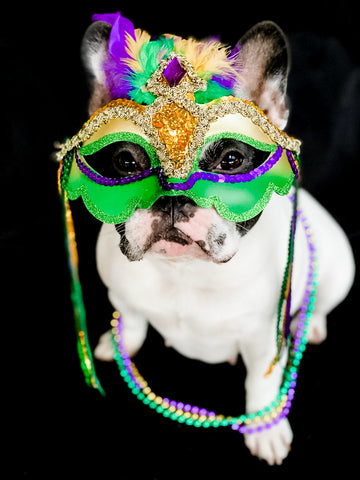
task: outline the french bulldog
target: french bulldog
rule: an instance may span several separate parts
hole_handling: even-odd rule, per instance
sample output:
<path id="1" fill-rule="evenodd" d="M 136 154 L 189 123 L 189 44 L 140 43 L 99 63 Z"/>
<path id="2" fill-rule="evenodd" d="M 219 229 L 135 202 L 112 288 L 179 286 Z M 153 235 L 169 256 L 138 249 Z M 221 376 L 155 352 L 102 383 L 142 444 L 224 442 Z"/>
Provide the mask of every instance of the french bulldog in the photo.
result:
<path id="1" fill-rule="evenodd" d="M 137 209 L 126 222 L 118 224 L 103 224 L 98 237 L 96 253 L 98 273 L 107 288 L 110 302 L 122 314 L 124 342 L 131 356 L 136 354 L 145 340 L 149 322 L 162 336 L 166 344 L 189 358 L 213 364 L 227 361 L 233 364 L 240 354 L 246 367 L 246 412 L 260 411 L 275 398 L 279 390 L 287 355 L 285 351 L 269 377 L 263 376 L 277 353 L 273 335 L 276 329 L 278 299 L 287 258 L 289 227 L 292 215 L 292 205 L 289 199 L 274 193 L 269 203 L 261 213 L 246 222 L 232 222 L 221 217 L 214 208 L 201 208 L 187 196 L 162 196 L 148 209 Z M 303 189 L 299 189 L 298 204 L 308 219 L 316 239 L 319 282 L 316 305 L 308 335 L 310 342 L 321 343 L 327 336 L 326 316 L 348 293 L 354 278 L 354 261 L 349 243 L 342 229 L 317 201 Z M 288 42 L 279 27 L 271 22 L 263 22 L 256 25 L 240 39 L 240 54 L 248 98 L 264 111 L 273 124 L 281 129 L 285 128 L 289 114 L 286 93 L 289 64 Z M 206 145 L 198 165 L 208 171 L 246 173 L 261 162 L 254 148 L 232 139 L 223 139 Z M 109 31 L 102 22 L 95 22 L 85 34 L 82 48 L 85 64 L 91 78 L 92 94 L 89 105 L 90 114 L 109 101 L 102 64 L 107 46 Z M 251 453 L 270 464 L 281 464 L 288 454 L 293 436 L 288 420 L 283 418 L 277 425 L 263 431 L 245 435 L 245 442 Z M 308 248 L 305 233 L 300 224 L 296 231 L 291 310 L 294 326 L 305 288 L 308 264 Z M 139 145 L 123 141 L 120 170 L 135 172 L 144 160 Z M 94 353 L 99 360 L 111 361 L 114 355 L 109 331 L 100 338 Z"/>

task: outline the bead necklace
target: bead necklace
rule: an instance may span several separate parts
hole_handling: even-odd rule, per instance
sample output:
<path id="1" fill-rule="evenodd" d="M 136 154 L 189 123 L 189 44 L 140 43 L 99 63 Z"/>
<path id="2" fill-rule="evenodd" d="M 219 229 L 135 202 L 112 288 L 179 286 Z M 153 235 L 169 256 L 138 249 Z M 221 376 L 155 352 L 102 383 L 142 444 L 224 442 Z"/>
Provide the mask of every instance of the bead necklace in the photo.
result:
<path id="1" fill-rule="evenodd" d="M 310 320 L 315 307 L 317 285 L 316 252 L 311 231 L 307 219 L 301 210 L 297 209 L 296 214 L 300 220 L 305 232 L 309 254 L 309 262 L 306 287 L 301 306 L 295 336 L 289 343 L 287 364 L 284 369 L 283 380 L 277 396 L 273 402 L 262 410 L 252 413 L 235 416 L 225 416 L 206 409 L 161 397 L 154 393 L 139 372 L 126 351 L 122 338 L 123 326 L 119 312 L 114 312 L 111 322 L 112 330 L 112 340 L 114 347 L 114 357 L 121 375 L 131 391 L 137 398 L 150 408 L 167 418 L 190 426 L 207 428 L 212 427 L 216 428 L 228 426 L 241 434 L 259 432 L 270 428 L 288 415 L 294 396 L 298 373 L 298 369 L 307 344 L 307 334 Z M 293 202 L 295 197 L 289 197 Z"/>

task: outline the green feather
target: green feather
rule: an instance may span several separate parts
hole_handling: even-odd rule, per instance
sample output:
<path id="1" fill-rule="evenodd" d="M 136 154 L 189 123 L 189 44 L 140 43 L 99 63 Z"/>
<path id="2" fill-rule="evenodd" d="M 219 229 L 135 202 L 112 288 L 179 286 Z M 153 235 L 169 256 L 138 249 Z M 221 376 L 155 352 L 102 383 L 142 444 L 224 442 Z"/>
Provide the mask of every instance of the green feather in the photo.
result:
<path id="1" fill-rule="evenodd" d="M 204 91 L 198 91 L 194 94 L 195 96 L 195 101 L 200 104 L 204 104 L 216 99 L 220 98 L 224 96 L 232 95 L 232 90 L 224 87 L 220 85 L 215 81 L 209 80 L 207 85 L 207 89 Z"/>
<path id="2" fill-rule="evenodd" d="M 162 36 L 156 40 L 145 43 L 140 49 L 138 59 L 139 65 L 142 71 L 140 72 L 133 72 L 127 76 L 127 80 L 131 84 L 133 88 L 129 93 L 131 99 L 141 104 L 151 104 L 156 97 L 149 92 L 144 92 L 143 88 L 151 76 L 157 69 L 161 61 L 166 58 L 173 50 L 174 44 L 173 39 L 168 39 Z"/>

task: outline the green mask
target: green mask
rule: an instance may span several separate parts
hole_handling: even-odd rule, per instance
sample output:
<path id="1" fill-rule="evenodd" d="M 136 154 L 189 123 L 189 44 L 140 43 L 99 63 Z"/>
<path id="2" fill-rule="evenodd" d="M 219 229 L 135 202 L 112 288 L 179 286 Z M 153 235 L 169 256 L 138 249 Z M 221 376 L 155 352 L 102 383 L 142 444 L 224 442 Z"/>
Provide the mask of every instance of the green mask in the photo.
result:
<path id="1" fill-rule="evenodd" d="M 202 208 L 214 207 L 221 216 L 231 221 L 246 221 L 260 213 L 268 203 L 273 192 L 282 195 L 286 195 L 298 174 L 298 157 L 300 142 L 288 136 L 269 121 L 263 112 L 252 103 L 232 96 L 226 96 L 206 104 L 197 104 L 192 91 L 201 87 L 201 80 L 184 82 L 174 88 L 163 84 L 159 88 L 158 71 L 147 84 L 150 91 L 156 92 L 158 96 L 152 104 L 145 106 L 128 99 L 114 100 L 96 112 L 76 135 L 62 146 L 60 157 L 64 159 L 61 177 L 61 184 L 70 199 L 74 200 L 81 196 L 88 210 L 99 220 L 106 223 L 118 223 L 126 221 L 136 209 L 147 209 L 162 196 L 186 195 Z M 237 173 L 235 156 L 234 169 L 207 171 L 203 159 L 208 150 L 219 144 L 230 141 L 241 142 L 246 148 L 250 147 L 258 159 L 258 165 L 244 173 Z M 177 56 L 168 58 L 160 68 L 160 72 Z"/>

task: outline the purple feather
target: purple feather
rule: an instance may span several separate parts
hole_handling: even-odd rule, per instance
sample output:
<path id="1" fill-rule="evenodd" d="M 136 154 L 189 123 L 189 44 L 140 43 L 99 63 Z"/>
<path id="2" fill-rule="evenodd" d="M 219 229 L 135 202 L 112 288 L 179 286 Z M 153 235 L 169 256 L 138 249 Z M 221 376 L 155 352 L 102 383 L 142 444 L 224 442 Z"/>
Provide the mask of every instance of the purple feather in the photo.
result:
<path id="1" fill-rule="evenodd" d="M 109 54 L 103 65 L 104 70 L 112 98 L 121 98 L 128 97 L 129 92 L 132 88 L 128 80 L 128 76 L 131 71 L 129 67 L 122 61 L 132 57 L 126 52 L 127 42 L 127 35 L 129 35 L 134 39 L 136 39 L 134 26 L 130 20 L 122 16 L 120 12 L 113 14 L 93 14 L 92 21 L 103 21 L 112 25 L 108 45 L 108 50 Z"/>

